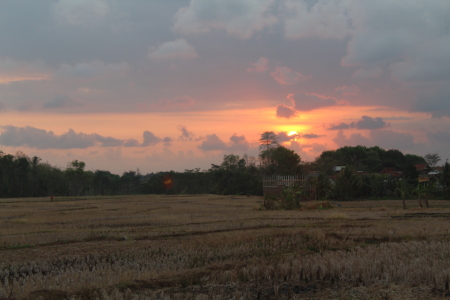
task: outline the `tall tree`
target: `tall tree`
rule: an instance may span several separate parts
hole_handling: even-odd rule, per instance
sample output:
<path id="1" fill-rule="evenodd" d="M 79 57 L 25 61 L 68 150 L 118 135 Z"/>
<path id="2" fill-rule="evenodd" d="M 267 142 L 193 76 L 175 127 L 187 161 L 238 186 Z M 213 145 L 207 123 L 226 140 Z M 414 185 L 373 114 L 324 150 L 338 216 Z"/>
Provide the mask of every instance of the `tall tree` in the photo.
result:
<path id="1" fill-rule="evenodd" d="M 265 169 L 272 163 L 270 159 L 272 158 L 268 155 L 270 152 L 270 150 L 278 146 L 277 135 L 272 131 L 267 131 L 263 133 L 262 134 L 260 140 L 259 139 L 260 144 L 259 149 L 260 147 L 260 156 L 261 166 L 264 170 Z"/>
<path id="2" fill-rule="evenodd" d="M 36 196 L 36 184 L 38 175 L 37 168 L 38 165 L 41 160 L 41 158 L 34 156 L 31 160 L 31 166 L 32 184 L 32 196 Z"/>
<path id="3" fill-rule="evenodd" d="M 436 165 L 441 159 L 438 153 L 429 153 L 424 156 L 424 158 L 429 166 L 432 168 L 434 168 Z"/>

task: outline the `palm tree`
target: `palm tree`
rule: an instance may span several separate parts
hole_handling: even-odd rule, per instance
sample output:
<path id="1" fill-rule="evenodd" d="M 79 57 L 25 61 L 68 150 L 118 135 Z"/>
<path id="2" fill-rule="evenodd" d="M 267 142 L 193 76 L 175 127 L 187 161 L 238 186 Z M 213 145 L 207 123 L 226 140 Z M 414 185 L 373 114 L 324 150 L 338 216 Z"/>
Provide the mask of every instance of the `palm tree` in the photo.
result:
<path id="1" fill-rule="evenodd" d="M 422 209 L 423 206 L 421 202 L 421 198 L 423 197 L 425 198 L 425 202 L 426 208 L 429 208 L 429 204 L 428 200 L 430 196 L 434 193 L 435 189 L 435 183 L 433 182 L 434 183 L 422 184 L 418 184 L 415 190 L 414 190 L 418 197 L 419 205 Z"/>
<path id="2" fill-rule="evenodd" d="M 411 188 L 406 179 L 402 178 L 396 181 L 396 190 L 401 197 L 403 205 L 403 209 L 406 209 L 406 195 L 409 193 L 410 189 Z"/>

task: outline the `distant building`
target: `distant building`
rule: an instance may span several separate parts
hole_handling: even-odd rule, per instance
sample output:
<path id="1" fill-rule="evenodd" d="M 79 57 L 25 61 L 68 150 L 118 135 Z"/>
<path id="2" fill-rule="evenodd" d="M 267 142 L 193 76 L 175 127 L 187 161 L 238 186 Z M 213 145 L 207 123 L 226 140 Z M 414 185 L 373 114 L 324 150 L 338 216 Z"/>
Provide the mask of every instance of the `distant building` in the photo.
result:
<path id="1" fill-rule="evenodd" d="M 403 176 L 403 172 L 402 171 L 398 171 L 393 167 L 387 167 L 389 168 L 385 168 L 379 173 L 382 174 L 389 175 L 395 178 L 399 178 L 399 177 Z"/>
<path id="2" fill-rule="evenodd" d="M 345 166 L 334 166 L 333 169 L 334 173 L 335 171 L 336 173 L 341 171 L 347 167 Z"/>

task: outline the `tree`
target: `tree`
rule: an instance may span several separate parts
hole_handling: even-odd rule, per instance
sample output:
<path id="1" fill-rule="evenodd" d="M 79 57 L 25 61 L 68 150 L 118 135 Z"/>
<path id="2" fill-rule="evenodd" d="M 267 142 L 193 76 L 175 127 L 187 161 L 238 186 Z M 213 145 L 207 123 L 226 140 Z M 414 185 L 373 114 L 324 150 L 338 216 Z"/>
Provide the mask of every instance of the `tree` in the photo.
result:
<path id="1" fill-rule="evenodd" d="M 260 143 L 260 150 L 268 150 L 271 148 L 278 146 L 278 136 L 272 131 L 267 131 L 261 134 Z"/>
<path id="2" fill-rule="evenodd" d="M 447 196 L 450 192 L 450 164 L 446 161 L 442 172 L 440 173 L 439 178 L 440 183 L 443 189 L 444 195 Z"/>
<path id="3" fill-rule="evenodd" d="M 38 174 L 37 171 L 37 167 L 39 163 L 41 160 L 41 158 L 34 156 L 31 161 L 31 165 L 32 183 L 32 196 L 36 196 L 36 183 Z"/>
<path id="4" fill-rule="evenodd" d="M 428 200 L 430 196 L 434 193 L 435 189 L 435 183 L 433 182 L 434 183 L 428 182 L 430 183 L 419 183 L 416 187 L 414 191 L 418 197 L 419 206 L 422 208 L 423 207 L 422 204 L 421 199 L 424 198 L 425 198 L 425 202 L 426 208 L 429 208 L 429 204 Z"/>
<path id="5" fill-rule="evenodd" d="M 424 156 L 424 158 L 428 165 L 432 168 L 436 167 L 435 166 L 441 159 L 438 153 L 429 153 Z"/>
<path id="6" fill-rule="evenodd" d="M 396 190 L 402 199 L 403 209 L 406 209 L 406 196 L 409 192 L 411 188 L 411 186 L 409 185 L 407 180 L 403 178 L 402 178 L 398 180 L 397 181 Z"/>
<path id="7" fill-rule="evenodd" d="M 266 168 L 272 163 L 268 154 L 272 148 L 279 146 L 278 145 L 277 138 L 278 138 L 276 134 L 272 131 L 265 131 L 261 136 L 260 141 L 259 139 L 260 144 L 259 149 L 260 147 L 260 157 L 261 165 L 264 169 Z M 264 153 L 266 155 L 261 155 Z"/>
<path id="8" fill-rule="evenodd" d="M 301 160 L 299 155 L 292 150 L 288 149 L 282 145 L 277 147 L 262 151 L 260 154 L 261 160 L 271 162 L 263 167 L 263 171 L 267 174 L 273 174 L 294 175 L 300 173 L 300 164 Z"/>
<path id="9" fill-rule="evenodd" d="M 69 163 L 65 171 L 66 175 L 69 180 L 69 184 L 71 192 L 71 194 L 76 195 L 81 195 L 83 192 L 83 179 L 85 164 L 84 162 L 76 160 L 73 160 L 73 161 Z"/>
<path id="10" fill-rule="evenodd" d="M 336 179 L 333 191 L 335 197 L 341 200 L 351 200 L 356 199 L 359 195 L 362 186 L 362 182 L 360 177 L 356 176 L 350 168 L 345 168 L 336 178 Z"/>

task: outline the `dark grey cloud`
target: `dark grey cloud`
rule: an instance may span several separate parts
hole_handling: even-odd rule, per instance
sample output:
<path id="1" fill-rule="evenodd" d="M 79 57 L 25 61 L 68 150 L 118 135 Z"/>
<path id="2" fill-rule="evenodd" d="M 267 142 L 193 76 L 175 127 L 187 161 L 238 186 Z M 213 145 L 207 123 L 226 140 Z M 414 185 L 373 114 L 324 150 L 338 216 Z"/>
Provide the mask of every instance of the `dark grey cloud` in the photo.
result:
<path id="1" fill-rule="evenodd" d="M 123 140 L 112 138 L 114 137 L 106 137 L 96 134 L 92 134 L 92 136 L 95 140 L 99 142 L 101 147 L 115 147 L 122 146 L 124 142 Z"/>
<path id="2" fill-rule="evenodd" d="M 351 127 L 347 124 L 345 123 L 341 123 L 337 125 L 331 125 L 329 129 L 330 130 L 341 130 L 348 129 Z"/>
<path id="3" fill-rule="evenodd" d="M 198 146 L 199 149 L 205 151 L 225 150 L 227 150 L 228 146 L 215 134 L 210 134 L 212 135 L 207 135 L 205 140 Z"/>
<path id="4" fill-rule="evenodd" d="M 192 141 L 194 138 L 194 133 L 191 132 L 187 130 L 186 126 L 180 125 L 176 128 L 181 131 L 181 135 L 178 138 L 178 140 L 183 141 Z"/>
<path id="5" fill-rule="evenodd" d="M 106 137 L 96 134 L 92 134 L 78 133 L 71 129 L 66 133 L 59 135 L 56 134 L 52 131 L 48 131 L 29 126 L 25 127 L 6 126 L 2 126 L 2 132 L 0 135 L 0 144 L 5 146 L 18 147 L 27 147 L 41 149 L 70 149 L 75 148 L 82 149 L 95 146 L 107 147 L 118 146 L 122 145 L 122 141 L 110 137 Z"/>
<path id="6" fill-rule="evenodd" d="M 143 134 L 143 142 L 140 146 L 142 147 L 153 146 L 159 143 L 163 142 L 165 146 L 169 146 L 171 144 L 172 140 L 172 138 L 168 137 L 161 138 L 156 136 L 152 132 L 148 131 L 144 131 Z"/>
<path id="7" fill-rule="evenodd" d="M 379 129 L 384 128 L 389 125 L 379 117 L 374 118 L 367 116 L 363 116 L 362 115 L 361 120 L 351 124 L 357 129 Z"/>
<path id="8" fill-rule="evenodd" d="M 347 137 L 346 137 L 341 129 L 333 140 L 339 147 L 348 146 L 355 146 L 359 145 L 370 146 L 379 146 L 385 149 L 400 149 L 404 151 L 409 151 L 416 146 L 413 136 L 411 134 L 398 132 L 391 130 L 376 130 L 370 131 L 368 138 L 359 133 L 354 133 Z"/>
<path id="9" fill-rule="evenodd" d="M 359 133 L 354 133 L 347 138 L 344 134 L 342 130 L 339 130 L 337 135 L 333 140 L 339 147 L 348 146 L 357 146 L 359 145 L 372 146 L 372 141 L 361 134 Z"/>
<path id="10" fill-rule="evenodd" d="M 235 134 L 229 138 L 230 142 L 226 143 L 219 138 L 216 134 L 210 134 L 212 135 L 207 135 L 205 140 L 198 146 L 198 150 L 199 149 L 206 152 L 211 151 L 234 151 L 243 152 L 247 151 L 250 147 L 249 143 L 244 136 L 238 136 Z"/>
<path id="11" fill-rule="evenodd" d="M 295 116 L 296 114 L 295 109 L 292 108 L 284 105 L 282 104 L 276 106 L 276 116 L 279 118 L 284 118 L 288 119 Z"/>
<path id="12" fill-rule="evenodd" d="M 341 123 L 337 125 L 333 125 L 329 127 L 329 130 L 341 130 L 353 128 L 363 130 L 368 130 L 381 129 L 386 127 L 389 126 L 389 123 L 385 122 L 382 118 L 378 117 L 373 118 L 368 116 L 362 116 L 361 119 L 355 122 L 348 123 Z"/>
<path id="13" fill-rule="evenodd" d="M 153 133 L 147 130 L 143 132 L 143 140 L 141 144 L 140 142 L 135 139 L 128 139 L 124 141 L 122 141 L 123 146 L 126 147 L 145 147 L 154 146 L 158 144 L 163 143 L 164 146 L 170 146 L 172 142 L 173 141 L 171 137 L 164 137 L 162 138 L 157 136 Z"/>
<path id="14" fill-rule="evenodd" d="M 406 150 L 411 149 L 414 145 L 414 138 L 412 134 L 406 133 L 397 132 L 392 130 L 377 130 L 375 131 L 371 131 L 370 135 L 374 143 L 374 144 L 386 149 L 401 149 Z"/>
<path id="15" fill-rule="evenodd" d="M 159 138 L 149 131 L 144 131 L 143 136 L 143 142 L 140 144 L 137 140 L 133 139 L 122 140 L 107 136 L 103 136 L 95 133 L 91 134 L 87 134 L 69 129 L 65 134 L 58 135 L 51 131 L 28 126 L 27 127 L 5 126 L 1 126 L 0 141 L 0 145 L 15 147 L 25 147 L 41 149 L 83 149 L 96 146 L 101 147 L 144 147 L 151 146 L 162 143 L 166 146 L 170 146 L 172 141 L 170 137 Z"/>
<path id="16" fill-rule="evenodd" d="M 281 132 L 277 133 L 277 142 L 281 143 L 293 140 L 296 136 L 289 136 L 287 132 Z"/>
<path id="17" fill-rule="evenodd" d="M 419 111 L 428 113 L 435 117 L 443 117 L 445 116 L 450 117 L 450 88 L 445 88 L 437 90 L 431 92 L 420 92 L 417 101 L 413 105 L 415 111 Z"/>
<path id="18" fill-rule="evenodd" d="M 313 139 L 321 137 L 325 136 L 324 135 L 320 135 L 311 133 L 312 134 L 303 134 L 302 137 L 308 139 Z"/>
<path id="19" fill-rule="evenodd" d="M 448 131 L 438 131 L 434 132 L 428 132 L 427 135 L 428 139 L 433 143 L 446 143 L 444 144 L 450 143 L 450 132 Z"/>
<path id="20" fill-rule="evenodd" d="M 234 135 L 230 137 L 230 141 L 229 150 L 234 151 L 239 151 L 244 152 L 248 150 L 249 149 L 249 145 L 247 140 L 246 140 L 245 136 L 237 136 L 235 133 Z"/>
<path id="21" fill-rule="evenodd" d="M 288 99 L 291 100 L 294 105 L 295 110 L 300 111 L 309 111 L 320 108 L 333 106 L 337 105 L 337 100 L 333 98 L 328 97 L 315 94 L 309 94 L 301 93 L 299 94 L 292 94 L 288 95 Z"/>

